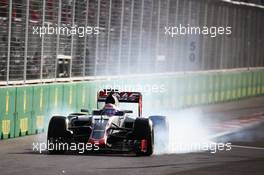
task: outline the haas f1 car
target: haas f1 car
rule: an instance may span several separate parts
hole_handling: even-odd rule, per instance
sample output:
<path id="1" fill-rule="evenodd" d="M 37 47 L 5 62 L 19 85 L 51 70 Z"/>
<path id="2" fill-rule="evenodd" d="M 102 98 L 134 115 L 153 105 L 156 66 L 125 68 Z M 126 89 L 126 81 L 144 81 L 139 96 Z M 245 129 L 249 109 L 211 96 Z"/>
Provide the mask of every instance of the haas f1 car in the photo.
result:
<path id="1" fill-rule="evenodd" d="M 66 117 L 62 116 L 54 116 L 50 119 L 47 139 L 49 143 L 57 144 L 71 144 L 88 143 L 100 150 L 105 150 L 114 152 L 132 152 L 139 156 L 149 156 L 153 154 L 154 148 L 155 133 L 159 132 L 159 130 L 167 130 L 166 117 L 162 116 L 151 116 L 146 118 L 142 117 L 142 95 L 138 92 L 122 92 L 102 90 L 98 92 L 97 101 L 97 108 L 100 102 L 105 102 L 104 108 L 95 110 L 90 115 L 88 110 L 82 110 L 78 113 L 74 113 L 70 114 Z M 138 115 L 133 115 L 133 110 L 122 110 L 118 108 L 118 103 L 134 103 L 138 104 Z M 60 147 L 56 147 L 48 152 L 52 154 L 63 154 L 67 149 Z M 166 142 L 166 138 L 159 138 L 155 142 Z"/>

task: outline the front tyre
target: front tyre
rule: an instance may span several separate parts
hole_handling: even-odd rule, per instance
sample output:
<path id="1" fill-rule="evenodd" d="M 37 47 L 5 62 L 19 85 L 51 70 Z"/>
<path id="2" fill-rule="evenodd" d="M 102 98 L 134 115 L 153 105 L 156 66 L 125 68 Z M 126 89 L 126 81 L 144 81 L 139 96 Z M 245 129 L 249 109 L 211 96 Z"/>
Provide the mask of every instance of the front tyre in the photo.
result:
<path id="1" fill-rule="evenodd" d="M 53 116 L 50 121 L 49 123 L 47 140 L 48 144 L 48 150 L 50 154 L 64 154 L 67 149 L 67 147 L 68 141 L 71 136 L 69 131 L 67 131 L 66 121 L 66 117 L 60 116 Z"/>
<path id="2" fill-rule="evenodd" d="M 137 156 L 149 156 L 153 154 L 154 142 L 154 134 L 151 120 L 150 120 L 147 118 L 138 118 L 135 120 L 134 127 L 134 135 L 136 142 L 135 148 L 135 152 Z"/>

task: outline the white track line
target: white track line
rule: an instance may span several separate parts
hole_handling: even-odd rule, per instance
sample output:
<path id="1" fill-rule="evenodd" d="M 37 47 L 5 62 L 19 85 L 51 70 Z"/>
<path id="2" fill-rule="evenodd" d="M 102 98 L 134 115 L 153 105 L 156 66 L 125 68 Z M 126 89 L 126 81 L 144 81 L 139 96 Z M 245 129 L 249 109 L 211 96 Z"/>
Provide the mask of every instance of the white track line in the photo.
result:
<path id="1" fill-rule="evenodd" d="M 232 143 L 231 147 L 239 148 L 250 149 L 263 150 L 264 150 L 264 147 L 260 147 L 248 146 L 234 145 Z"/>
<path id="2" fill-rule="evenodd" d="M 238 5 L 246 6 L 260 8 L 260 9 L 264 9 L 264 6 L 262 5 L 253 3 L 241 2 L 230 0 L 221 0 L 224 2 L 233 4 Z"/>

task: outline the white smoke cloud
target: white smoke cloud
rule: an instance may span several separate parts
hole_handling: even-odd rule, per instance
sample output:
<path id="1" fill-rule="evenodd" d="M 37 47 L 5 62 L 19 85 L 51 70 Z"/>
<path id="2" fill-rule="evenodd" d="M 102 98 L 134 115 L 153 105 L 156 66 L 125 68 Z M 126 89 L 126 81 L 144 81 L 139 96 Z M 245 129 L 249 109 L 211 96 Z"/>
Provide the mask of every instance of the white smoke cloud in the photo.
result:
<path id="1" fill-rule="evenodd" d="M 209 147 L 212 143 L 209 138 L 210 134 L 207 123 L 203 119 L 201 111 L 197 110 L 183 110 L 176 112 L 177 111 L 171 112 L 165 112 L 167 120 L 168 130 L 163 130 L 155 131 L 155 154 L 165 154 L 180 153 L 184 153 L 202 151 Z M 161 143 L 165 141 L 166 143 Z"/>

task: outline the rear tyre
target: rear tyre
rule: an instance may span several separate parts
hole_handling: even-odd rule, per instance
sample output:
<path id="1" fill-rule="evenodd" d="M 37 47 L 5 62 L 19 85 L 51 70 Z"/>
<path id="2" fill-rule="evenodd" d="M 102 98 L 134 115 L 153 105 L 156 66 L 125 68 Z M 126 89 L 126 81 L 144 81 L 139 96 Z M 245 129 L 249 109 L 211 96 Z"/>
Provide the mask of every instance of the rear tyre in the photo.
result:
<path id="1" fill-rule="evenodd" d="M 135 152 L 137 156 L 149 156 L 153 154 L 154 142 L 154 134 L 152 126 L 152 122 L 147 118 L 138 118 L 135 120 L 134 127 L 134 136 L 137 143 L 138 143 L 135 147 Z M 141 146 L 141 144 L 140 144 L 142 140 L 145 140 L 147 144 L 146 149 L 145 151 L 142 151 Z"/>
<path id="2" fill-rule="evenodd" d="M 68 141 L 71 136 L 69 131 L 67 131 L 66 126 L 66 117 L 60 116 L 53 116 L 50 121 L 49 123 L 47 141 L 48 141 L 48 145 L 47 143 L 49 149 L 48 150 L 50 154 L 64 154 L 67 149 L 66 144 L 68 144 Z"/>

